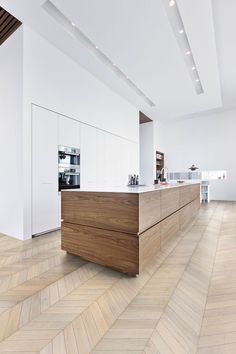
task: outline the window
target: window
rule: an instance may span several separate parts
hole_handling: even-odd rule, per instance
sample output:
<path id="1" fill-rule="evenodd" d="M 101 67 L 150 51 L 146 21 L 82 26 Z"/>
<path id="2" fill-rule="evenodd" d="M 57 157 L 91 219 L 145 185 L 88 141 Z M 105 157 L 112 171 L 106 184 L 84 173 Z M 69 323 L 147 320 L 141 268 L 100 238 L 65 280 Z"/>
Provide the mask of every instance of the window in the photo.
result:
<path id="1" fill-rule="evenodd" d="M 227 179 L 227 171 L 225 170 L 212 170 L 210 171 L 202 171 L 202 174 L 201 179 L 204 180 L 223 180 Z"/>

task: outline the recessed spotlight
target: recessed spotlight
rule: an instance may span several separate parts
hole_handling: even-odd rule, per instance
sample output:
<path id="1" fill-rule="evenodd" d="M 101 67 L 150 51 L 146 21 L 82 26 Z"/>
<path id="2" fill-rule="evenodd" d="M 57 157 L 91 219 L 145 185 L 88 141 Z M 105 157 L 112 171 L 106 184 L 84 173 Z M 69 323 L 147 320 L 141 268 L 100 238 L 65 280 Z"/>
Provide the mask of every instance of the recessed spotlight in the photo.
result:
<path id="1" fill-rule="evenodd" d="M 199 72 L 199 67 L 198 69 L 197 63 L 194 58 L 194 54 L 195 54 L 192 50 L 188 36 L 187 30 L 185 27 L 184 22 L 181 16 L 181 10 L 180 12 L 179 1 L 181 4 L 181 0 L 160 0 L 163 4 L 171 27 L 175 38 L 183 57 L 183 60 L 190 78 L 195 90 L 196 94 L 200 94 L 204 93 Z"/>
<path id="2" fill-rule="evenodd" d="M 78 43 L 82 44 L 92 52 L 102 64 L 110 68 L 108 69 L 113 69 L 113 74 L 120 78 L 126 85 L 136 92 L 136 86 L 134 82 L 120 69 L 118 65 L 117 65 L 103 52 L 101 48 L 96 45 L 91 39 L 84 34 L 78 26 L 80 25 L 74 23 L 69 19 L 53 4 L 53 0 L 46 0 L 42 5 L 43 9 L 60 25 L 62 29 L 72 35 L 74 39 L 76 39 Z M 155 106 L 155 104 L 149 97 L 145 102 L 151 107 Z M 137 93 L 140 98 L 144 101 L 143 93 L 138 91 Z M 167 4 L 168 7 L 168 1 Z"/>

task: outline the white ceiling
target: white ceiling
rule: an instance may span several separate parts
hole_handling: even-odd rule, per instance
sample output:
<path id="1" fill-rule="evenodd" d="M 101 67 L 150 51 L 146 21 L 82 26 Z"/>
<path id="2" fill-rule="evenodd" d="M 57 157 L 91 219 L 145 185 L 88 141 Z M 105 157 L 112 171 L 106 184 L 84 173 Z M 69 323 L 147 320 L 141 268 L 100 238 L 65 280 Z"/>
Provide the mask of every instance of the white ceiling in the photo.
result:
<path id="1" fill-rule="evenodd" d="M 227 109 L 227 110 L 236 108 L 236 0 L 213 0 L 213 11 L 215 26 L 217 49 L 220 72 L 221 82 L 222 87 L 223 109 Z"/>
<path id="2" fill-rule="evenodd" d="M 235 0 L 213 0 L 213 14 L 211 0 L 178 0 L 178 5 L 202 83 L 204 94 L 200 95 L 196 94 L 181 52 L 178 46 L 171 26 L 164 8 L 162 0 L 98 0 L 50 0 L 53 4 L 110 58 L 156 105 L 153 109 L 107 66 L 96 57 L 84 44 L 73 37 L 41 7 L 43 0 L 0 0 L 0 5 L 17 17 L 68 55 L 113 89 L 151 117 L 165 121 L 193 115 L 199 112 L 220 109 L 222 106 L 220 76 L 221 77 L 225 110 L 236 105 L 234 98 L 236 85 L 234 61 L 234 57 L 230 55 L 232 47 L 236 51 L 236 45 L 233 36 L 235 32 L 234 15 L 232 10 L 236 8 Z M 214 24 L 216 28 L 217 47 L 219 56 L 216 51 Z M 219 75 L 218 60 L 220 69 L 221 75 Z"/>

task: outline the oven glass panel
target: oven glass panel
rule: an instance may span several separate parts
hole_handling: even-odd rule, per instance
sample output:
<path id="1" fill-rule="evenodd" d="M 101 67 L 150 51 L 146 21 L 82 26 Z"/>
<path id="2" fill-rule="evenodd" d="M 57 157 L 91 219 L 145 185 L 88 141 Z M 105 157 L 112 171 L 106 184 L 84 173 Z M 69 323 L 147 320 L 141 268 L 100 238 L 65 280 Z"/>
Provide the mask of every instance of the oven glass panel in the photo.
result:
<path id="1" fill-rule="evenodd" d="M 80 150 L 75 148 L 69 147 L 59 146 L 58 155 L 58 178 L 59 190 L 63 189 L 74 188 L 80 188 Z"/>
<path id="2" fill-rule="evenodd" d="M 59 164 L 62 165 L 80 165 L 80 156 L 67 154 L 63 152 L 59 152 Z"/>

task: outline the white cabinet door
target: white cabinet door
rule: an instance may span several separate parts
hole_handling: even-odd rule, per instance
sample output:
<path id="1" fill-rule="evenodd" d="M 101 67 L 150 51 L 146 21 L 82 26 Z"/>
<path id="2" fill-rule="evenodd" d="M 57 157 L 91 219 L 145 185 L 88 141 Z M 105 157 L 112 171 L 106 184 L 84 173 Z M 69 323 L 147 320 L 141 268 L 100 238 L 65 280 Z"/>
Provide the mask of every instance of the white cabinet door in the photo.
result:
<path id="1" fill-rule="evenodd" d="M 139 153 L 138 148 L 138 144 L 128 141 L 122 138 L 87 125 L 81 123 L 81 188 L 123 186 L 128 183 L 128 174 L 138 174 L 138 159 Z"/>
<path id="2" fill-rule="evenodd" d="M 85 124 L 81 124 L 81 143 L 80 160 L 81 164 L 80 168 L 81 174 L 81 180 L 80 178 L 81 188 L 96 187 L 98 183 L 97 168 L 97 129 L 92 127 Z"/>
<path id="3" fill-rule="evenodd" d="M 59 123 L 59 145 L 67 146 L 76 148 L 80 148 L 80 123 L 72 119 L 65 117 L 61 115 L 58 115 Z"/>
<path id="4" fill-rule="evenodd" d="M 59 227 L 59 215 L 58 192 L 58 115 L 45 109 L 34 106 L 32 114 L 32 234 L 36 234 L 48 231 Z"/>
<path id="5" fill-rule="evenodd" d="M 106 133 L 100 130 L 97 130 L 97 146 L 96 150 L 97 156 L 97 165 L 96 163 L 97 169 L 97 186 L 103 188 L 101 187 L 106 187 L 106 172 L 107 174 L 106 165 L 107 150 L 106 137 Z"/>

